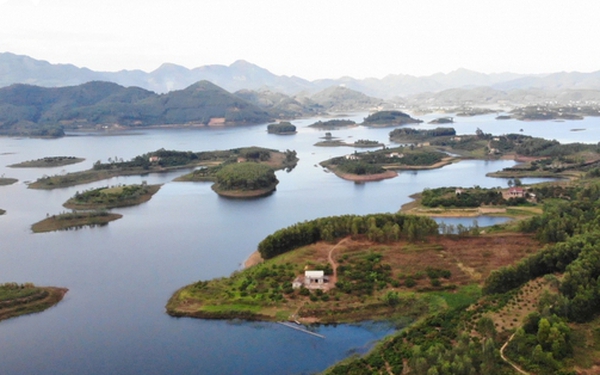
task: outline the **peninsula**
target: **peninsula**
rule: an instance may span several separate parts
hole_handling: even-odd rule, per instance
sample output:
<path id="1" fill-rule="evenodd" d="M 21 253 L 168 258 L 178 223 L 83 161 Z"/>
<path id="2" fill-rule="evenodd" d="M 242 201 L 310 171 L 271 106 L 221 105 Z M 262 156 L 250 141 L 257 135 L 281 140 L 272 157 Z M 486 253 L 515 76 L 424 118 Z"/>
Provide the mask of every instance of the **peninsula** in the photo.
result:
<path id="1" fill-rule="evenodd" d="M 62 300 L 68 289 L 52 287 L 37 287 L 30 283 L 21 284 L 13 283 L 5 283 L 0 286 L 0 321 L 18 316 L 40 312 L 45 310 L 55 305 Z"/>

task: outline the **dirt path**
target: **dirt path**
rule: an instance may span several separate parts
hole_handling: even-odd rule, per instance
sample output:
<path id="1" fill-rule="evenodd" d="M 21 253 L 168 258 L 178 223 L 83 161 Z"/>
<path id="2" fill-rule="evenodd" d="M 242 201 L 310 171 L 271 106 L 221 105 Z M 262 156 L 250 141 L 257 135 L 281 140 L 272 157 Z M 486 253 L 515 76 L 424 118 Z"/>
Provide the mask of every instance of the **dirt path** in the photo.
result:
<path id="1" fill-rule="evenodd" d="M 328 261 L 331 266 L 333 274 L 332 275 L 329 281 L 330 286 L 331 285 L 335 285 L 337 281 L 337 264 L 334 260 L 333 257 L 333 253 L 335 249 L 343 243 L 347 241 L 350 238 L 344 238 L 331 248 L 328 254 Z"/>
<path id="2" fill-rule="evenodd" d="M 510 365 L 518 372 L 525 375 L 529 375 L 531 374 L 523 370 L 518 366 L 511 361 L 504 355 L 504 351 L 507 346 L 509 343 L 513 338 L 515 334 L 512 334 L 505 344 L 501 347 L 500 351 L 500 355 L 502 359 L 503 360 Z"/>

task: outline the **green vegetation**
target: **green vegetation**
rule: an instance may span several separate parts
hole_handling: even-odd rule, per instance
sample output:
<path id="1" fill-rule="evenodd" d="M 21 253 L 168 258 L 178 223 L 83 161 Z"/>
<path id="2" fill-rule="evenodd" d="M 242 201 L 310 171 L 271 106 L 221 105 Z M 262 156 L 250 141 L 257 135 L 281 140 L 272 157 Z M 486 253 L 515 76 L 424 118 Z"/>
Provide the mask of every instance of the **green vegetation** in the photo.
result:
<path id="1" fill-rule="evenodd" d="M 72 87 L 48 88 L 18 84 L 0 89 L 0 134 L 52 137 L 64 136 L 64 130 L 93 129 L 103 130 L 117 125 L 131 128 L 165 124 L 196 125 L 215 125 L 257 124 L 267 122 L 272 118 L 267 112 L 207 81 L 200 81 L 183 90 L 178 90 L 160 95 L 140 88 L 132 87 L 126 88 L 113 83 L 95 81 Z"/>
<path id="2" fill-rule="evenodd" d="M 513 205 L 518 202 L 522 203 L 526 203 L 525 198 L 514 198 L 509 202 L 503 198 L 501 191 L 497 189 L 487 189 L 478 187 L 465 189 L 453 187 L 442 187 L 444 188 L 426 189 L 421 194 L 421 205 L 428 207 L 479 207 L 482 205 L 501 205 L 508 204 Z"/>
<path id="3" fill-rule="evenodd" d="M 117 207 L 122 207 L 136 205 L 148 201 L 160 189 L 160 185 L 148 185 L 143 183 L 139 185 L 127 185 L 110 187 L 106 186 L 85 191 L 81 193 L 77 192 L 74 197 L 70 198 L 64 205 L 66 208 L 83 210 L 94 209 L 105 209 Z"/>
<path id="4" fill-rule="evenodd" d="M 321 165 L 336 172 L 347 174 L 360 175 L 369 175 L 383 173 L 387 169 L 426 169 L 435 165 L 443 160 L 446 155 L 437 151 L 425 149 L 417 149 L 409 147 L 397 147 L 399 148 L 377 150 L 373 152 L 357 153 L 348 156 L 338 157 L 322 162 Z"/>
<path id="5" fill-rule="evenodd" d="M 43 287 L 37 287 L 30 283 L 21 284 L 13 283 L 0 284 L 0 320 L 8 319 L 22 315 L 40 312 L 49 308 L 61 301 L 67 290 L 63 288 Z"/>
<path id="6" fill-rule="evenodd" d="M 272 168 L 266 165 L 252 162 L 229 164 L 223 167 L 215 174 L 216 182 L 213 186 L 213 190 L 221 195 L 232 196 L 231 193 L 236 192 L 245 196 L 245 193 L 259 192 L 261 194 L 269 193 L 273 191 L 278 183 L 278 181 Z"/>
<path id="7" fill-rule="evenodd" d="M 4 186 L 13 184 L 19 181 L 17 179 L 11 178 L 0 177 L 0 186 Z"/>
<path id="8" fill-rule="evenodd" d="M 362 125 L 369 126 L 379 127 L 386 126 L 397 126 L 409 124 L 420 123 L 423 121 L 421 120 L 415 119 L 403 112 L 399 111 L 380 111 L 369 115 L 363 121 Z"/>
<path id="9" fill-rule="evenodd" d="M 584 116 L 599 116 L 598 107 L 597 105 L 584 105 L 562 106 L 540 105 L 528 106 L 514 109 L 511 113 L 512 117 L 524 121 L 557 120 L 580 120 L 584 118 Z"/>
<path id="10" fill-rule="evenodd" d="M 71 156 L 56 156 L 52 157 L 45 157 L 40 159 L 27 161 L 7 166 L 13 168 L 45 168 L 63 166 L 79 163 L 84 161 L 84 158 L 79 158 Z"/>
<path id="11" fill-rule="evenodd" d="M 62 230 L 78 229 L 87 226 L 93 227 L 106 225 L 110 222 L 122 218 L 122 215 L 103 211 L 82 211 L 78 212 L 62 213 L 58 215 L 52 215 L 43 220 L 32 225 L 32 231 L 35 233 L 39 233 Z"/>
<path id="12" fill-rule="evenodd" d="M 272 165 L 275 169 L 284 168 L 292 169 L 298 161 L 295 151 L 287 150 L 284 154 L 273 150 L 256 147 L 250 147 L 219 151 L 212 151 L 198 152 L 169 150 L 161 149 L 138 156 L 126 162 L 117 157 L 108 159 L 107 163 L 97 161 L 91 170 L 69 173 L 62 175 L 44 176 L 28 186 L 32 188 L 41 189 L 51 189 L 72 186 L 107 179 L 118 176 L 139 175 L 150 173 L 159 173 L 205 165 L 216 165 L 227 162 L 231 163 L 236 162 L 240 158 L 251 161 L 259 161 Z M 181 177 L 182 180 L 194 180 L 194 175 Z"/>
<path id="13" fill-rule="evenodd" d="M 420 141 L 436 137 L 452 137 L 456 135 L 456 132 L 454 128 L 450 128 L 438 127 L 438 128 L 428 130 L 426 129 L 419 130 L 410 128 L 397 128 L 389 133 L 390 140 L 399 142 L 414 141 Z"/>
<path id="14" fill-rule="evenodd" d="M 185 175 L 179 177 L 174 181 L 209 181 L 216 182 L 218 172 L 227 165 L 248 162 L 260 163 L 268 166 L 275 170 L 284 169 L 289 172 L 296 166 L 298 160 L 296 152 L 291 150 L 286 150 L 285 152 L 281 152 L 274 150 L 256 147 L 250 147 L 246 148 L 241 148 L 224 151 L 219 151 L 207 153 L 199 153 L 201 159 L 206 161 L 207 167 L 203 167 Z"/>
<path id="15" fill-rule="evenodd" d="M 298 131 L 296 131 L 296 126 L 292 124 L 289 122 L 278 122 L 280 123 L 272 124 L 268 124 L 267 129 L 268 133 L 273 134 L 282 134 L 280 135 L 294 134 Z"/>
<path id="16" fill-rule="evenodd" d="M 382 242 L 399 239 L 403 235 L 408 241 L 419 241 L 424 239 L 428 236 L 437 233 L 437 224 L 431 219 L 423 217 L 394 214 L 375 214 L 363 216 L 351 215 L 329 217 L 298 223 L 285 229 L 281 229 L 268 236 L 258 244 L 258 249 L 263 259 L 269 259 L 277 255 L 320 241 L 332 241 L 350 235 L 364 234 L 372 241 Z"/>
<path id="17" fill-rule="evenodd" d="M 377 141 L 364 139 L 360 139 L 356 141 L 355 141 L 353 145 L 356 147 L 378 147 L 383 146 L 382 144 Z"/>
<path id="18" fill-rule="evenodd" d="M 308 126 L 311 127 L 327 130 L 333 130 L 348 127 L 356 126 L 355 122 L 351 120 L 338 119 L 329 120 L 324 122 L 318 121 Z"/>

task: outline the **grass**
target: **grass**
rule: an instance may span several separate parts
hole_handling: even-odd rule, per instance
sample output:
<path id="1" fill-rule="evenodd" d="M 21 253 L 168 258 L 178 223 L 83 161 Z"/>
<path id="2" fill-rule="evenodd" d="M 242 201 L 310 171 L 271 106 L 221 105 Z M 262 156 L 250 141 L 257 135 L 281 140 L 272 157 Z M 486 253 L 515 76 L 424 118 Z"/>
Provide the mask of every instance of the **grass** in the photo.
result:
<path id="1" fill-rule="evenodd" d="M 153 195 L 159 191 L 161 185 L 127 185 L 95 189 L 90 190 L 76 195 L 68 200 L 63 206 L 70 209 L 91 210 L 106 209 L 118 207 L 134 206 L 145 202 L 151 199 Z"/>
<path id="2" fill-rule="evenodd" d="M 63 213 L 64 214 L 54 215 L 32 225 L 32 231 L 35 233 L 52 232 L 50 231 L 67 230 L 73 228 L 80 228 L 84 226 L 100 226 L 105 225 L 112 221 L 122 218 L 122 215 L 114 213 L 109 213 L 101 211 L 93 211 L 91 212 Z"/>

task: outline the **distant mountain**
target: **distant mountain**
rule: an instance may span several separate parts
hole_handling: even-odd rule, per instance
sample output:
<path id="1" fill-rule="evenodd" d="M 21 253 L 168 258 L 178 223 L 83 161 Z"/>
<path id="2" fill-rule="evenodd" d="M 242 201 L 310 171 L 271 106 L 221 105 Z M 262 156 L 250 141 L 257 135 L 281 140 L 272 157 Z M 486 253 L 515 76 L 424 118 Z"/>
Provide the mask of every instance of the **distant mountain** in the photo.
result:
<path id="1" fill-rule="evenodd" d="M 527 89 L 499 90 L 492 87 L 476 87 L 474 88 L 463 88 L 449 89 L 434 93 L 431 92 L 418 94 L 406 97 L 402 101 L 403 105 L 411 107 L 419 107 L 423 108 L 432 107 L 446 107 L 493 106 L 498 108 L 507 107 L 515 107 L 527 105 L 544 104 L 571 105 L 569 104 L 591 104 L 600 105 L 600 90 L 582 89 L 551 89 L 533 88 Z"/>
<path id="2" fill-rule="evenodd" d="M 61 136 L 64 129 L 70 129 L 104 127 L 140 127 L 152 125 L 171 124 L 221 125 L 254 124 L 271 121 L 272 116 L 262 109 L 232 94 L 208 81 L 201 81 L 186 88 L 160 95 L 147 90 L 135 87 L 126 88 L 117 84 L 108 82 L 94 81 L 80 85 L 56 88 L 47 88 L 29 85 L 17 84 L 0 89 L 0 134 L 15 134 L 49 136 Z"/>
<path id="3" fill-rule="evenodd" d="M 365 110 L 379 110 L 385 107 L 388 107 L 387 103 L 381 99 L 370 97 L 362 93 L 343 86 L 331 86 L 309 97 L 310 99 L 326 111 L 331 112 L 339 112 Z"/>
<path id="4" fill-rule="evenodd" d="M 402 74 L 391 74 L 381 78 L 356 79 L 351 77 L 310 81 L 298 77 L 278 76 L 263 68 L 240 59 L 229 66 L 221 65 L 210 65 L 189 69 L 178 65 L 166 63 L 149 73 L 138 70 L 124 70 L 117 72 L 96 72 L 86 68 L 79 68 L 73 65 L 55 64 L 9 53 L 0 53 L 0 87 L 21 83 L 49 87 L 72 86 L 91 81 L 110 81 L 126 87 L 135 86 L 159 93 L 164 93 L 185 88 L 201 80 L 207 80 L 231 92 L 246 90 L 261 92 L 269 91 L 294 96 L 301 94 L 305 98 L 333 86 L 343 86 L 372 97 L 387 99 L 411 96 L 424 93 L 438 93 L 451 89 L 470 89 L 478 87 L 488 87 L 501 91 L 546 89 L 555 90 L 600 90 L 600 71 L 589 73 L 559 73 L 540 75 L 526 75 L 510 73 L 485 74 L 463 69 L 459 69 L 449 73 L 439 73 L 423 77 L 418 77 Z"/>
<path id="5" fill-rule="evenodd" d="M 308 98 L 303 97 L 297 98 L 289 96 L 285 94 L 262 89 L 257 91 L 244 89 L 235 92 L 234 94 L 239 97 L 263 109 L 271 114 L 274 118 L 283 119 L 289 119 L 306 116 L 313 116 L 325 113 L 323 108 Z"/>

